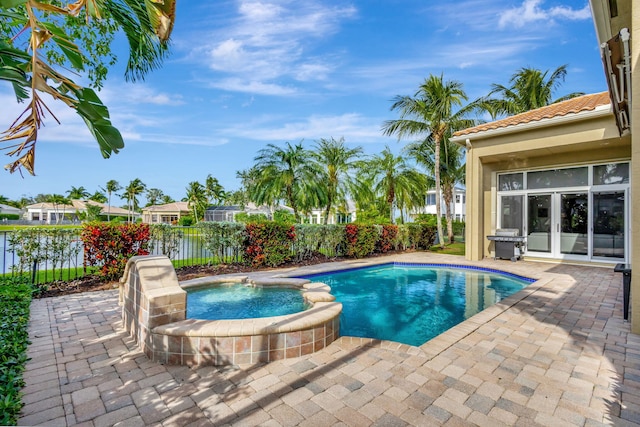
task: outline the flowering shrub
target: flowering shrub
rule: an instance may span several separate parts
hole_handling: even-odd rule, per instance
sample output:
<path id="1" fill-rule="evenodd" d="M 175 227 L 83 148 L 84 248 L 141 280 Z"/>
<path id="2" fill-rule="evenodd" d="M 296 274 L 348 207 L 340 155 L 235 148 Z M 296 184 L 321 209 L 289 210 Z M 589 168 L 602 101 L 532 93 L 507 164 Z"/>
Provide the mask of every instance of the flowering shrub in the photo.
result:
<path id="1" fill-rule="evenodd" d="M 369 225 L 347 224 L 345 228 L 346 252 L 346 256 L 360 258 L 368 256 L 374 252 L 378 238 L 378 233 L 375 226 Z"/>
<path id="2" fill-rule="evenodd" d="M 291 246 L 295 239 L 295 232 L 293 226 L 270 221 L 267 222 L 247 223 L 244 234 L 244 250 L 246 259 L 252 266 L 257 267 L 264 265 L 274 267 L 282 264 L 290 259 L 291 255 Z"/>
<path id="3" fill-rule="evenodd" d="M 398 230 L 398 226 L 389 224 L 378 226 L 381 228 L 379 238 L 376 245 L 376 250 L 381 253 L 385 253 L 396 248 L 397 242 Z"/>
<path id="4" fill-rule="evenodd" d="M 84 244 L 84 260 L 85 266 L 100 266 L 99 275 L 105 280 L 114 280 L 119 278 L 123 273 L 127 262 L 130 257 L 138 255 L 149 255 L 150 232 L 148 224 L 119 224 L 113 225 L 109 223 L 88 223 L 82 226 L 81 237 Z"/>

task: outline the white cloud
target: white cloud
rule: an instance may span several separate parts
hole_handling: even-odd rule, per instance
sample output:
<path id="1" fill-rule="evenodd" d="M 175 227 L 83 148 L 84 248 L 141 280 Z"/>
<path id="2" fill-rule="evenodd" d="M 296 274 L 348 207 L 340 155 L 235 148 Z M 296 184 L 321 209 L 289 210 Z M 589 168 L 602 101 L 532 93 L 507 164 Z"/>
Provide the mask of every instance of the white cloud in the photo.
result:
<path id="1" fill-rule="evenodd" d="M 295 90 L 284 88 L 282 81 L 299 82 L 317 81 L 326 79 L 334 68 L 334 57 L 329 53 L 325 56 L 310 56 L 316 44 L 338 32 L 342 22 L 355 16 L 357 10 L 351 6 L 329 6 L 319 1 L 267 0 L 269 1 L 239 1 L 237 7 L 237 16 L 220 29 L 208 35 L 210 41 L 203 44 L 201 40 L 197 49 L 193 52 L 192 57 L 206 61 L 208 68 L 228 76 L 219 82 L 214 82 L 213 86 L 227 90 L 246 92 L 254 90 L 261 94 L 276 95 L 291 95 Z M 229 82 L 241 82 L 241 84 L 229 84 Z"/>
<path id="2" fill-rule="evenodd" d="M 312 141 L 322 138 L 327 138 L 331 137 L 338 138 L 344 137 L 347 142 L 361 144 L 387 142 L 391 140 L 387 137 L 383 136 L 380 129 L 382 120 L 363 116 L 357 113 L 347 113 L 340 115 L 312 115 L 304 119 L 286 123 L 281 117 L 258 117 L 253 122 L 239 126 L 222 129 L 218 133 L 228 135 L 230 139 L 245 138 L 261 141 L 271 141 L 275 142 L 307 140 Z M 272 123 L 282 123 L 277 125 Z"/>
<path id="3" fill-rule="evenodd" d="M 591 18 L 590 9 L 588 3 L 581 9 L 575 9 L 565 6 L 558 6 L 545 9 L 541 6 L 544 0 L 524 0 L 520 6 L 506 10 L 500 14 L 499 23 L 500 28 L 512 27 L 515 28 L 521 28 L 529 24 L 540 21 L 549 21 L 553 22 L 555 19 L 576 20 L 583 20 Z"/>

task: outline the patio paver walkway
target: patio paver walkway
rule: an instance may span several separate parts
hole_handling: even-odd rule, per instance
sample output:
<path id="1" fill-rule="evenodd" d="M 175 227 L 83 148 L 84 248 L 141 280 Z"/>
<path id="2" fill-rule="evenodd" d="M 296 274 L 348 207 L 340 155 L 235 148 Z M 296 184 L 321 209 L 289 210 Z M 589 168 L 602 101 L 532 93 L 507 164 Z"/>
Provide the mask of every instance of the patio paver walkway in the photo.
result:
<path id="1" fill-rule="evenodd" d="M 461 258 L 424 253 L 391 256 L 387 260 L 468 264 L 500 269 L 542 280 L 536 284 L 418 348 L 387 342 L 362 346 L 363 340 L 343 337 L 325 349 L 310 356 L 258 365 L 196 368 L 162 365 L 148 360 L 123 330 L 115 290 L 34 300 L 31 309 L 29 360 L 25 374 L 24 406 L 18 425 L 72 426 L 204 426 L 208 425 L 321 426 L 487 425 L 556 426 L 640 425 L 640 336 L 629 333 L 629 324 L 622 319 L 622 277 L 610 268 L 486 260 L 473 264 Z M 317 271 L 327 266 L 310 266 L 304 271 Z"/>

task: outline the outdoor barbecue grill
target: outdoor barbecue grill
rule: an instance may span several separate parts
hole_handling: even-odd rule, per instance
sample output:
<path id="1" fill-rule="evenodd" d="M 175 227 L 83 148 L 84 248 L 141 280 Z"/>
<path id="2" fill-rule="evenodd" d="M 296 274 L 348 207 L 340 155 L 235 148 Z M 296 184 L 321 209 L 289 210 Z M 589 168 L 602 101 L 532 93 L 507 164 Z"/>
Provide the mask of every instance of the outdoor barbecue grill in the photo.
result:
<path id="1" fill-rule="evenodd" d="M 495 247 L 495 254 L 494 259 L 500 258 L 503 259 L 510 259 L 511 261 L 515 261 L 519 259 L 522 253 L 521 249 L 524 242 L 524 236 L 519 236 L 519 229 L 496 229 L 496 234 L 487 236 L 487 240 L 494 241 Z"/>

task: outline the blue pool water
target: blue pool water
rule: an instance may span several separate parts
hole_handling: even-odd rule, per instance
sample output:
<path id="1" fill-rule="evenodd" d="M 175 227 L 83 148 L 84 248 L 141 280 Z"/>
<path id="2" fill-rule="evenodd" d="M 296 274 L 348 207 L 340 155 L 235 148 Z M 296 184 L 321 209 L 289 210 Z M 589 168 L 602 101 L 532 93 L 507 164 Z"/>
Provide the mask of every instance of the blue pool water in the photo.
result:
<path id="1" fill-rule="evenodd" d="M 286 288 L 258 287 L 247 286 L 242 284 L 225 284 L 191 290 L 187 290 L 187 318 L 191 319 L 214 320 L 255 318 L 285 315 L 302 311 L 308 308 L 299 290 Z"/>
<path id="2" fill-rule="evenodd" d="M 534 280 L 480 269 L 441 267 L 429 267 L 421 265 L 388 264 L 386 265 L 303 277 L 314 281 L 323 282 L 330 286 L 337 301 L 343 303 L 343 311 L 340 320 L 340 335 L 390 340 L 416 346 L 420 345 L 468 318 L 510 295 L 519 291 Z"/>

